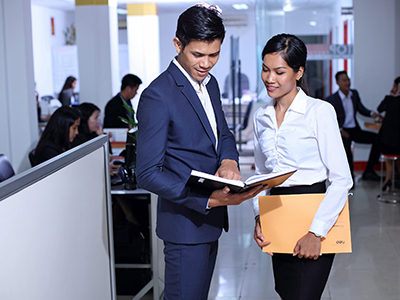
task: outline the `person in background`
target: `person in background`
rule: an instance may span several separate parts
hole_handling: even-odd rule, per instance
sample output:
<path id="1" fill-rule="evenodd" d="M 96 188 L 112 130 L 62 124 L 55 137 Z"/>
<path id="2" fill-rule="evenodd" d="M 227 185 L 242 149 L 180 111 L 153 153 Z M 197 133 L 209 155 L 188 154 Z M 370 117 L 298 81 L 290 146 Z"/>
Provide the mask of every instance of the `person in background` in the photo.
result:
<path id="1" fill-rule="evenodd" d="M 335 77 L 339 88 L 337 92 L 327 97 L 326 100 L 332 104 L 335 109 L 339 126 L 351 173 L 354 179 L 354 170 L 353 155 L 351 147 L 352 142 L 367 144 L 372 144 L 367 165 L 362 175 L 362 180 L 381 180 L 374 170 L 374 166 L 379 162 L 380 153 L 377 138 L 377 134 L 362 130 L 357 121 L 356 116 L 357 112 L 361 113 L 362 115 L 374 118 L 382 118 L 381 115 L 364 107 L 357 91 L 358 90 L 350 89 L 351 83 L 346 71 L 341 71 L 336 73 Z"/>
<path id="2" fill-rule="evenodd" d="M 75 88 L 77 83 L 77 79 L 73 76 L 69 76 L 66 80 L 59 94 L 58 98 L 62 105 L 65 106 L 71 106 L 71 103 L 73 103 L 77 102 L 76 99 L 74 91 Z"/>
<path id="3" fill-rule="evenodd" d="M 100 135 L 103 134 L 103 130 L 101 126 L 100 127 L 100 122 L 99 118 L 100 110 L 97 106 L 91 103 L 82 103 L 77 107 L 81 113 L 81 118 L 79 127 L 78 131 L 80 131 L 72 143 L 73 148 L 74 147 L 81 144 L 86 142 L 91 139 Z"/>
<path id="4" fill-rule="evenodd" d="M 265 191 L 266 195 L 326 193 L 315 215 L 309 230 L 297 241 L 292 254 L 273 253 L 272 259 L 275 282 L 275 290 L 283 300 L 296 300 L 300 299 L 315 300 L 320 299 L 326 284 L 335 254 L 320 254 L 322 238 L 326 237 L 346 203 L 348 192 L 353 184 L 333 107 L 325 101 L 309 97 L 306 80 L 304 76 L 306 69 L 307 49 L 304 43 L 294 35 L 280 34 L 271 38 L 264 47 L 262 54 L 263 63 L 261 77 L 269 95 L 272 99 L 270 103 L 258 109 L 254 116 L 254 154 L 256 174 L 266 174 L 288 170 L 297 169 L 297 171 L 281 185 Z M 263 235 L 260 222 L 258 196 L 254 200 L 255 222 L 254 239 L 261 248 L 269 245 L 268 236 Z M 331 184 L 326 190 L 326 180 Z"/>
<path id="5" fill-rule="evenodd" d="M 165 279 L 164 300 L 203 300 L 207 299 L 218 250 L 218 241 L 223 229 L 228 230 L 227 205 L 237 205 L 259 193 L 264 187 L 260 186 L 235 194 L 229 192 L 229 187 L 211 192 L 186 186 L 192 170 L 196 170 L 230 179 L 242 179 L 238 167 L 238 155 L 234 138 L 227 125 L 221 103 L 220 92 L 216 78 L 209 73 L 218 60 L 225 34 L 225 30 L 219 8 L 213 5 L 199 4 L 189 8 L 179 16 L 176 33 L 173 43 L 178 54 L 166 70 L 143 91 L 138 106 L 137 181 L 139 186 L 158 195 L 157 222 L 156 234 L 164 241 L 165 267 Z"/>
<path id="6" fill-rule="evenodd" d="M 126 128 L 130 129 L 127 123 L 123 122 L 120 118 L 121 117 L 126 119 L 128 113 L 124 106 L 124 101 L 128 106 L 133 107 L 130 100 L 134 98 L 140 85 L 142 82 L 140 78 L 132 74 L 128 74 L 123 77 L 121 85 L 121 89 L 119 93 L 106 104 L 105 111 L 104 124 L 104 128 Z"/>
<path id="7" fill-rule="evenodd" d="M 72 148 L 86 142 L 100 135 L 104 134 L 99 118 L 100 110 L 97 106 L 91 103 L 81 103 L 78 107 L 81 113 L 81 117 L 80 124 L 78 129 L 79 133 L 75 138 L 72 143 Z M 120 167 L 111 163 L 110 166 L 110 175 L 113 176 L 117 175 Z M 111 148 L 111 143 L 110 146 L 110 153 L 112 153 Z M 110 156 L 110 160 L 113 158 Z"/>
<path id="8" fill-rule="evenodd" d="M 64 152 L 72 148 L 71 144 L 78 133 L 78 126 L 79 128 L 81 114 L 76 108 L 72 108 L 67 106 L 63 106 L 56 110 L 49 120 L 44 130 L 36 147 L 34 157 L 34 165 L 39 164 Z"/>
<path id="9" fill-rule="evenodd" d="M 381 113 L 386 112 L 385 116 L 378 134 L 378 141 L 380 152 L 387 155 L 400 155 L 400 77 L 397 77 L 390 92 L 379 105 L 377 110 Z M 383 191 L 389 191 L 392 187 L 392 179 L 393 170 L 391 162 L 389 160 L 385 160 L 386 172 L 386 176 L 382 188 Z M 400 170 L 400 159 L 396 160 L 398 170 Z"/>

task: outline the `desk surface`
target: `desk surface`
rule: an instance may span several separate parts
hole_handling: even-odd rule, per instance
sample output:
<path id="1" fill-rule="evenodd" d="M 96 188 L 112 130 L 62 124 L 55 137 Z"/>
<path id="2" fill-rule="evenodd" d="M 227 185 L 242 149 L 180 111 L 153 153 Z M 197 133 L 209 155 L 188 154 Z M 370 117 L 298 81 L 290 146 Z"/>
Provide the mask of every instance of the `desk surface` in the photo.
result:
<path id="1" fill-rule="evenodd" d="M 379 130 L 381 128 L 382 124 L 381 122 L 366 122 L 364 123 L 365 127 L 370 128 L 368 129 Z"/>
<path id="2" fill-rule="evenodd" d="M 111 193 L 112 195 L 127 194 L 145 194 L 147 195 L 152 193 L 148 191 L 143 189 L 128 190 L 124 189 L 124 185 L 122 184 L 120 185 L 116 185 L 111 187 Z"/>

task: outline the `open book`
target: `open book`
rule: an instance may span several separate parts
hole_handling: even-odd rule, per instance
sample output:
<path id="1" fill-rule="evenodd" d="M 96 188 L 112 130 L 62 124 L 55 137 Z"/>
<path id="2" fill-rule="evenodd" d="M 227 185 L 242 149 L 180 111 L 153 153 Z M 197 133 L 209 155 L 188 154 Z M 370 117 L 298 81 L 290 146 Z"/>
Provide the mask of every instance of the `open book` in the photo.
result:
<path id="1" fill-rule="evenodd" d="M 231 192 L 239 192 L 245 189 L 253 187 L 259 185 L 268 185 L 269 188 L 280 185 L 288 178 L 296 172 L 296 170 L 287 171 L 278 173 L 263 174 L 257 175 L 252 176 L 244 182 L 237 180 L 233 180 L 222 178 L 217 176 L 194 170 L 192 170 L 191 175 L 187 183 L 188 185 L 199 188 L 208 189 L 212 190 L 221 189 L 227 186 L 229 187 Z"/>

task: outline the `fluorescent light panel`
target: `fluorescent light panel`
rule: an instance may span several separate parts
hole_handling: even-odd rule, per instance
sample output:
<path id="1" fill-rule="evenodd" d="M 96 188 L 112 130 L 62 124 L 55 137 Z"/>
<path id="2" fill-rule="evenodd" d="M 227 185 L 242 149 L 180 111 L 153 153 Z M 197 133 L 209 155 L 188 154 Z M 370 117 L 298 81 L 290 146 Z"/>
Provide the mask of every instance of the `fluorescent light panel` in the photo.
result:
<path id="1" fill-rule="evenodd" d="M 233 4 L 232 7 L 237 10 L 247 10 L 248 8 L 249 7 L 245 4 Z"/>

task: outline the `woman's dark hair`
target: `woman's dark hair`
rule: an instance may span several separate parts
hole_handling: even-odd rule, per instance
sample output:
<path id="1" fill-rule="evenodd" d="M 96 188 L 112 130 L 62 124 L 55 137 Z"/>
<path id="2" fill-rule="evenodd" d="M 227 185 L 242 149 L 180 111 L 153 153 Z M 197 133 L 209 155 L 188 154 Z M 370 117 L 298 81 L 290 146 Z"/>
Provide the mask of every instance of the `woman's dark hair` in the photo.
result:
<path id="1" fill-rule="evenodd" d="M 307 54 L 307 49 L 303 41 L 302 41 L 297 37 L 293 35 L 289 34 L 280 34 L 272 37 L 267 43 L 264 48 L 262 52 L 262 60 L 266 54 L 276 53 L 280 53 L 281 56 L 292 69 L 296 73 L 300 70 L 300 66 L 304 68 L 303 75 L 297 82 L 297 86 L 300 87 L 308 96 L 309 92 L 307 82 L 305 77 Z"/>
<path id="2" fill-rule="evenodd" d="M 182 44 L 182 51 L 192 40 L 211 42 L 218 39 L 223 42 L 225 35 L 225 28 L 223 24 L 223 21 L 217 8 L 213 6 L 207 8 L 200 5 L 196 5 L 189 8 L 179 16 L 177 24 L 176 36 Z"/>
<path id="3" fill-rule="evenodd" d="M 400 77 L 397 77 L 394 81 L 394 83 L 398 85 L 400 82 Z"/>
<path id="4" fill-rule="evenodd" d="M 60 95 L 61 95 L 63 91 L 67 89 L 71 89 L 72 87 L 72 83 L 76 81 L 77 79 L 75 77 L 71 76 L 68 76 L 66 80 L 59 94 Z"/>
<path id="5" fill-rule="evenodd" d="M 70 127 L 74 124 L 76 120 L 80 119 L 81 113 L 75 108 L 70 107 L 64 106 L 57 109 L 50 118 L 41 136 L 37 146 L 35 150 L 35 156 L 39 155 L 39 154 L 45 145 L 48 140 L 54 143 L 58 146 L 60 151 L 63 152 L 71 148 L 71 144 L 69 138 Z"/>
<path id="6" fill-rule="evenodd" d="M 91 133 L 88 126 L 88 121 L 91 115 L 96 111 L 100 111 L 100 109 L 95 105 L 91 103 L 83 103 L 79 105 L 78 109 L 80 110 L 81 114 L 81 118 L 79 127 L 78 131 L 88 136 L 91 134 Z"/>

